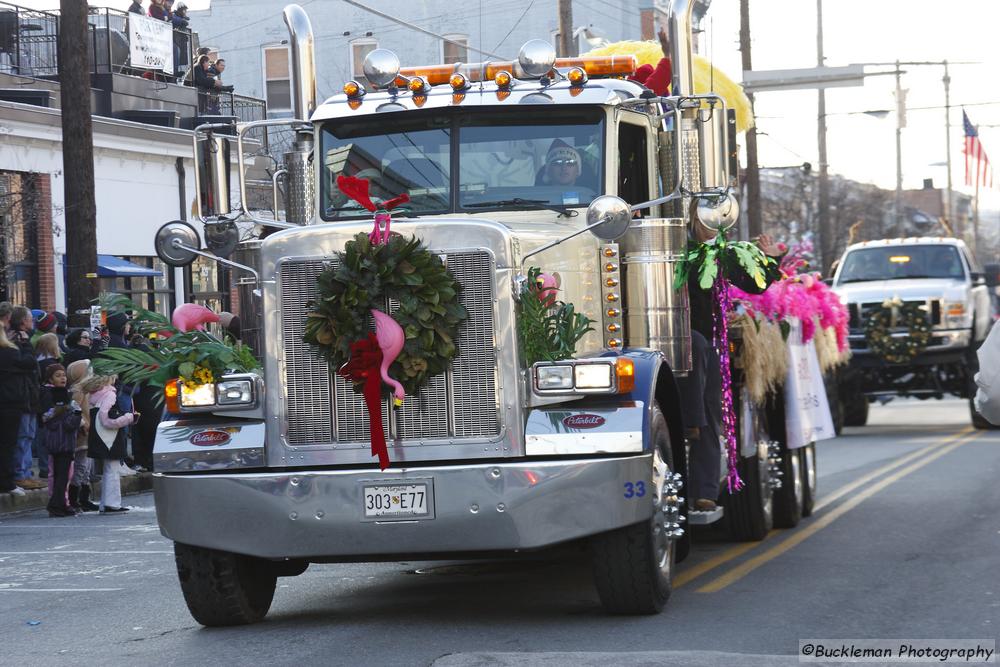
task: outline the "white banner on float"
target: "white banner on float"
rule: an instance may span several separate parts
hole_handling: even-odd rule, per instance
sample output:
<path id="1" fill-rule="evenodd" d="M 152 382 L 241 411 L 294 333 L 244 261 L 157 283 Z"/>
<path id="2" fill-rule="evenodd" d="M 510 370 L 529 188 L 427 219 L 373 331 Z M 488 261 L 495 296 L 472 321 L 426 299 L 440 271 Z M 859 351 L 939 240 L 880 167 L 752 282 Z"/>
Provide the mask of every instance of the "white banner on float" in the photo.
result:
<path id="1" fill-rule="evenodd" d="M 802 339 L 802 328 L 799 320 L 789 319 L 791 328 L 788 338 L 788 346 L 789 361 L 785 387 L 786 440 L 788 449 L 795 449 L 816 441 L 835 437 L 835 433 L 822 375 L 813 341 L 803 344 Z"/>
<path id="2" fill-rule="evenodd" d="M 130 12 L 128 16 L 128 30 L 131 66 L 137 68 L 159 70 L 169 74 L 174 74 L 173 51 L 173 31 L 170 23 Z"/>

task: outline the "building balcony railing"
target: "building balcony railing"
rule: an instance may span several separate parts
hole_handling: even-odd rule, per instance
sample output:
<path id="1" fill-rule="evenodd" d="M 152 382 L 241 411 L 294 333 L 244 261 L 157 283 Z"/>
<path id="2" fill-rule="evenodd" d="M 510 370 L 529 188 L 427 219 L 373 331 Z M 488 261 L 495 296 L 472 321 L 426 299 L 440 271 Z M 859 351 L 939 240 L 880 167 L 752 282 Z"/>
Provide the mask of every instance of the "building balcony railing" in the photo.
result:
<path id="1" fill-rule="evenodd" d="M 90 7 L 88 14 L 88 59 L 92 75 L 121 75 L 149 79 L 168 84 L 193 85 L 191 70 L 198 44 L 198 33 L 139 15 L 103 7 Z M 40 79 L 59 80 L 59 12 L 34 10 L 0 0 L 0 73 Z M 196 114 L 231 116 L 242 122 L 266 119 L 266 104 L 264 100 L 224 91 L 205 93 L 199 90 Z M 98 88 L 102 86 L 99 76 L 91 84 Z"/>

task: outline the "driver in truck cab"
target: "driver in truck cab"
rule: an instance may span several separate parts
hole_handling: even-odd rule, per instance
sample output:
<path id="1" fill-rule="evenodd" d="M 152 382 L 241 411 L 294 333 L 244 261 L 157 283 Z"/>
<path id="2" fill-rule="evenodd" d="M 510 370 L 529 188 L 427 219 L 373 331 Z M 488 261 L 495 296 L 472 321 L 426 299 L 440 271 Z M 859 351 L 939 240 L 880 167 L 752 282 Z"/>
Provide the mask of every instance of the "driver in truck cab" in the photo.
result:
<path id="1" fill-rule="evenodd" d="M 546 161 L 541 180 L 545 185 L 571 186 L 576 184 L 581 172 L 581 158 L 578 152 L 560 139 L 556 139 L 552 144 L 546 156 Z"/>

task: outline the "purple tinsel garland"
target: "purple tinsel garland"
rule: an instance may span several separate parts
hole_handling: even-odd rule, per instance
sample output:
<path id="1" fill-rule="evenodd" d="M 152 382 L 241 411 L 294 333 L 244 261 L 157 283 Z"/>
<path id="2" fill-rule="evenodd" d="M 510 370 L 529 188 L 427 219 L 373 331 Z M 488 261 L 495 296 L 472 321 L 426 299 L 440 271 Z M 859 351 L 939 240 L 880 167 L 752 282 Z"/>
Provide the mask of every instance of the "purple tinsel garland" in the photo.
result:
<path id="1" fill-rule="evenodd" d="M 726 317 L 730 309 L 730 298 L 728 281 L 720 275 L 712 287 L 714 300 L 718 307 L 713 310 L 713 342 L 719 358 L 721 373 L 721 408 L 724 434 L 726 441 L 728 469 L 727 474 L 727 483 L 730 494 L 744 486 L 737 469 L 738 461 L 738 453 L 735 429 L 735 416 L 733 404 L 731 369 L 729 358 L 728 330 Z"/>

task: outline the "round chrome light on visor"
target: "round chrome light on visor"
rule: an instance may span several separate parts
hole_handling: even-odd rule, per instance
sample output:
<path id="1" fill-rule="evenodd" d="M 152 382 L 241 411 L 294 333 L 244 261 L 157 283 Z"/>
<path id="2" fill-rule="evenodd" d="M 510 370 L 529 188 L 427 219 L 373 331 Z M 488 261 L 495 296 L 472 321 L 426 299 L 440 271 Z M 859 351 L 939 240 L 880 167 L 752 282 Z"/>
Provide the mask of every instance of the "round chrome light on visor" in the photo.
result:
<path id="1" fill-rule="evenodd" d="M 546 75 L 555 64 L 556 54 L 554 47 L 549 43 L 539 39 L 533 39 L 525 43 L 521 48 L 518 54 L 518 63 L 525 74 L 531 77 L 541 77 Z"/>
<path id="2" fill-rule="evenodd" d="M 398 56 L 393 52 L 387 49 L 375 49 L 366 56 L 363 65 L 363 72 L 367 80 L 373 85 L 380 88 L 387 86 L 397 78 L 400 68 L 400 62 Z"/>

